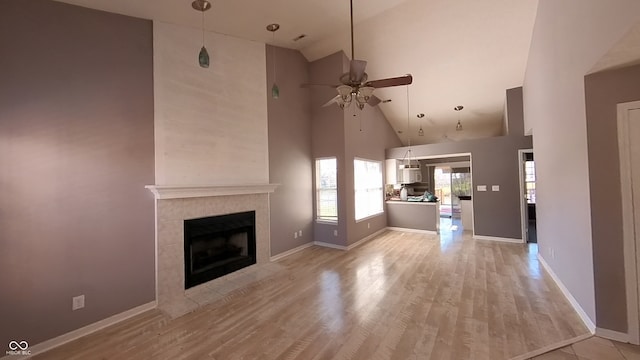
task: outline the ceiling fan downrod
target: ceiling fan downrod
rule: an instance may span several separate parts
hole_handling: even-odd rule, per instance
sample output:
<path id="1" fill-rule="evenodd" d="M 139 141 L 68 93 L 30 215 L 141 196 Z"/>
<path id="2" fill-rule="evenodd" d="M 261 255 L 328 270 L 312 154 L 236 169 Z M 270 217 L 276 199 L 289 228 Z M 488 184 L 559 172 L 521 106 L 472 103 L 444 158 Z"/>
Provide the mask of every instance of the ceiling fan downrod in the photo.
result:
<path id="1" fill-rule="evenodd" d="M 350 22 L 351 46 L 351 60 L 355 60 L 354 53 L 354 35 L 353 16 L 353 0 L 350 0 Z"/>

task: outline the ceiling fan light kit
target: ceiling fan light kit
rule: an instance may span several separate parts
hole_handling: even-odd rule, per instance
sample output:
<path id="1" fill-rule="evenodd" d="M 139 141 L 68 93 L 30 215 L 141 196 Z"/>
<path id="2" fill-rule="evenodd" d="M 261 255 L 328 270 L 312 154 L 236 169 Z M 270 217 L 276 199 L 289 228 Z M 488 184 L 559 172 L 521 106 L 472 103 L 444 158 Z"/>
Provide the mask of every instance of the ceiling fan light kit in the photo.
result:
<path id="1" fill-rule="evenodd" d="M 207 0 L 194 0 L 192 3 L 192 7 L 193 9 L 202 13 L 202 46 L 198 55 L 198 62 L 201 68 L 208 68 L 210 64 L 210 57 L 207 50 L 205 46 L 205 36 L 204 15 L 205 11 L 208 11 L 211 7 L 211 3 Z"/>

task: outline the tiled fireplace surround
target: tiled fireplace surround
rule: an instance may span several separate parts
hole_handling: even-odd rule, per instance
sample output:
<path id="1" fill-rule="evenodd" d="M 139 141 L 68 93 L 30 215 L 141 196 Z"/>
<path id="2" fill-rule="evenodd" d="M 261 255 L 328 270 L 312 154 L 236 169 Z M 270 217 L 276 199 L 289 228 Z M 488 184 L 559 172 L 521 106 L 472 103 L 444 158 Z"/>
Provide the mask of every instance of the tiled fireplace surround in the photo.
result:
<path id="1" fill-rule="evenodd" d="M 160 186 L 148 186 L 147 188 L 154 193 L 156 201 L 156 296 L 158 308 L 175 318 L 221 298 L 226 294 L 251 282 L 267 276 L 278 270 L 279 266 L 270 262 L 269 193 L 274 192 L 276 185 L 265 185 L 190 187 Z M 185 290 L 184 281 L 184 220 L 203 217 L 229 214 L 246 211 L 256 211 L 256 264 L 233 273 Z"/>

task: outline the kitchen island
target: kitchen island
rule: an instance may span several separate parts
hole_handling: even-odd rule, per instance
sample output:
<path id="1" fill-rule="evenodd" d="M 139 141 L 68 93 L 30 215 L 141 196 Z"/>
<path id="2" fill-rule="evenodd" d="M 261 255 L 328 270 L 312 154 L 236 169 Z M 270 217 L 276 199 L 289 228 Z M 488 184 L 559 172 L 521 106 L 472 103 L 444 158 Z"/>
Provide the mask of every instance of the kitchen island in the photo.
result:
<path id="1" fill-rule="evenodd" d="M 393 200 L 386 201 L 387 209 L 387 219 L 388 227 L 400 230 L 417 230 L 425 232 L 439 233 L 440 214 L 439 207 L 439 202 L 417 202 Z"/>

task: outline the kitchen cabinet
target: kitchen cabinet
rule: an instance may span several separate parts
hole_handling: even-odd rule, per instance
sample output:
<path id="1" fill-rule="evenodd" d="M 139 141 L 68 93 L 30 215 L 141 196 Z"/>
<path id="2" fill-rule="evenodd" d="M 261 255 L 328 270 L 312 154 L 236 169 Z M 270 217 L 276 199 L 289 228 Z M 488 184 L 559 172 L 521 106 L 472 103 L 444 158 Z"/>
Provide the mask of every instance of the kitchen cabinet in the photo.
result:
<path id="1" fill-rule="evenodd" d="M 392 185 L 400 184 L 399 177 L 400 173 L 398 168 L 399 164 L 398 160 L 394 159 L 387 159 L 385 160 L 386 180 L 386 184 L 394 184 Z"/>
<path id="2" fill-rule="evenodd" d="M 469 230 L 469 231 L 473 229 L 473 223 L 472 219 L 473 215 L 473 205 L 472 200 L 460 200 L 461 214 L 461 220 L 464 230 Z"/>

